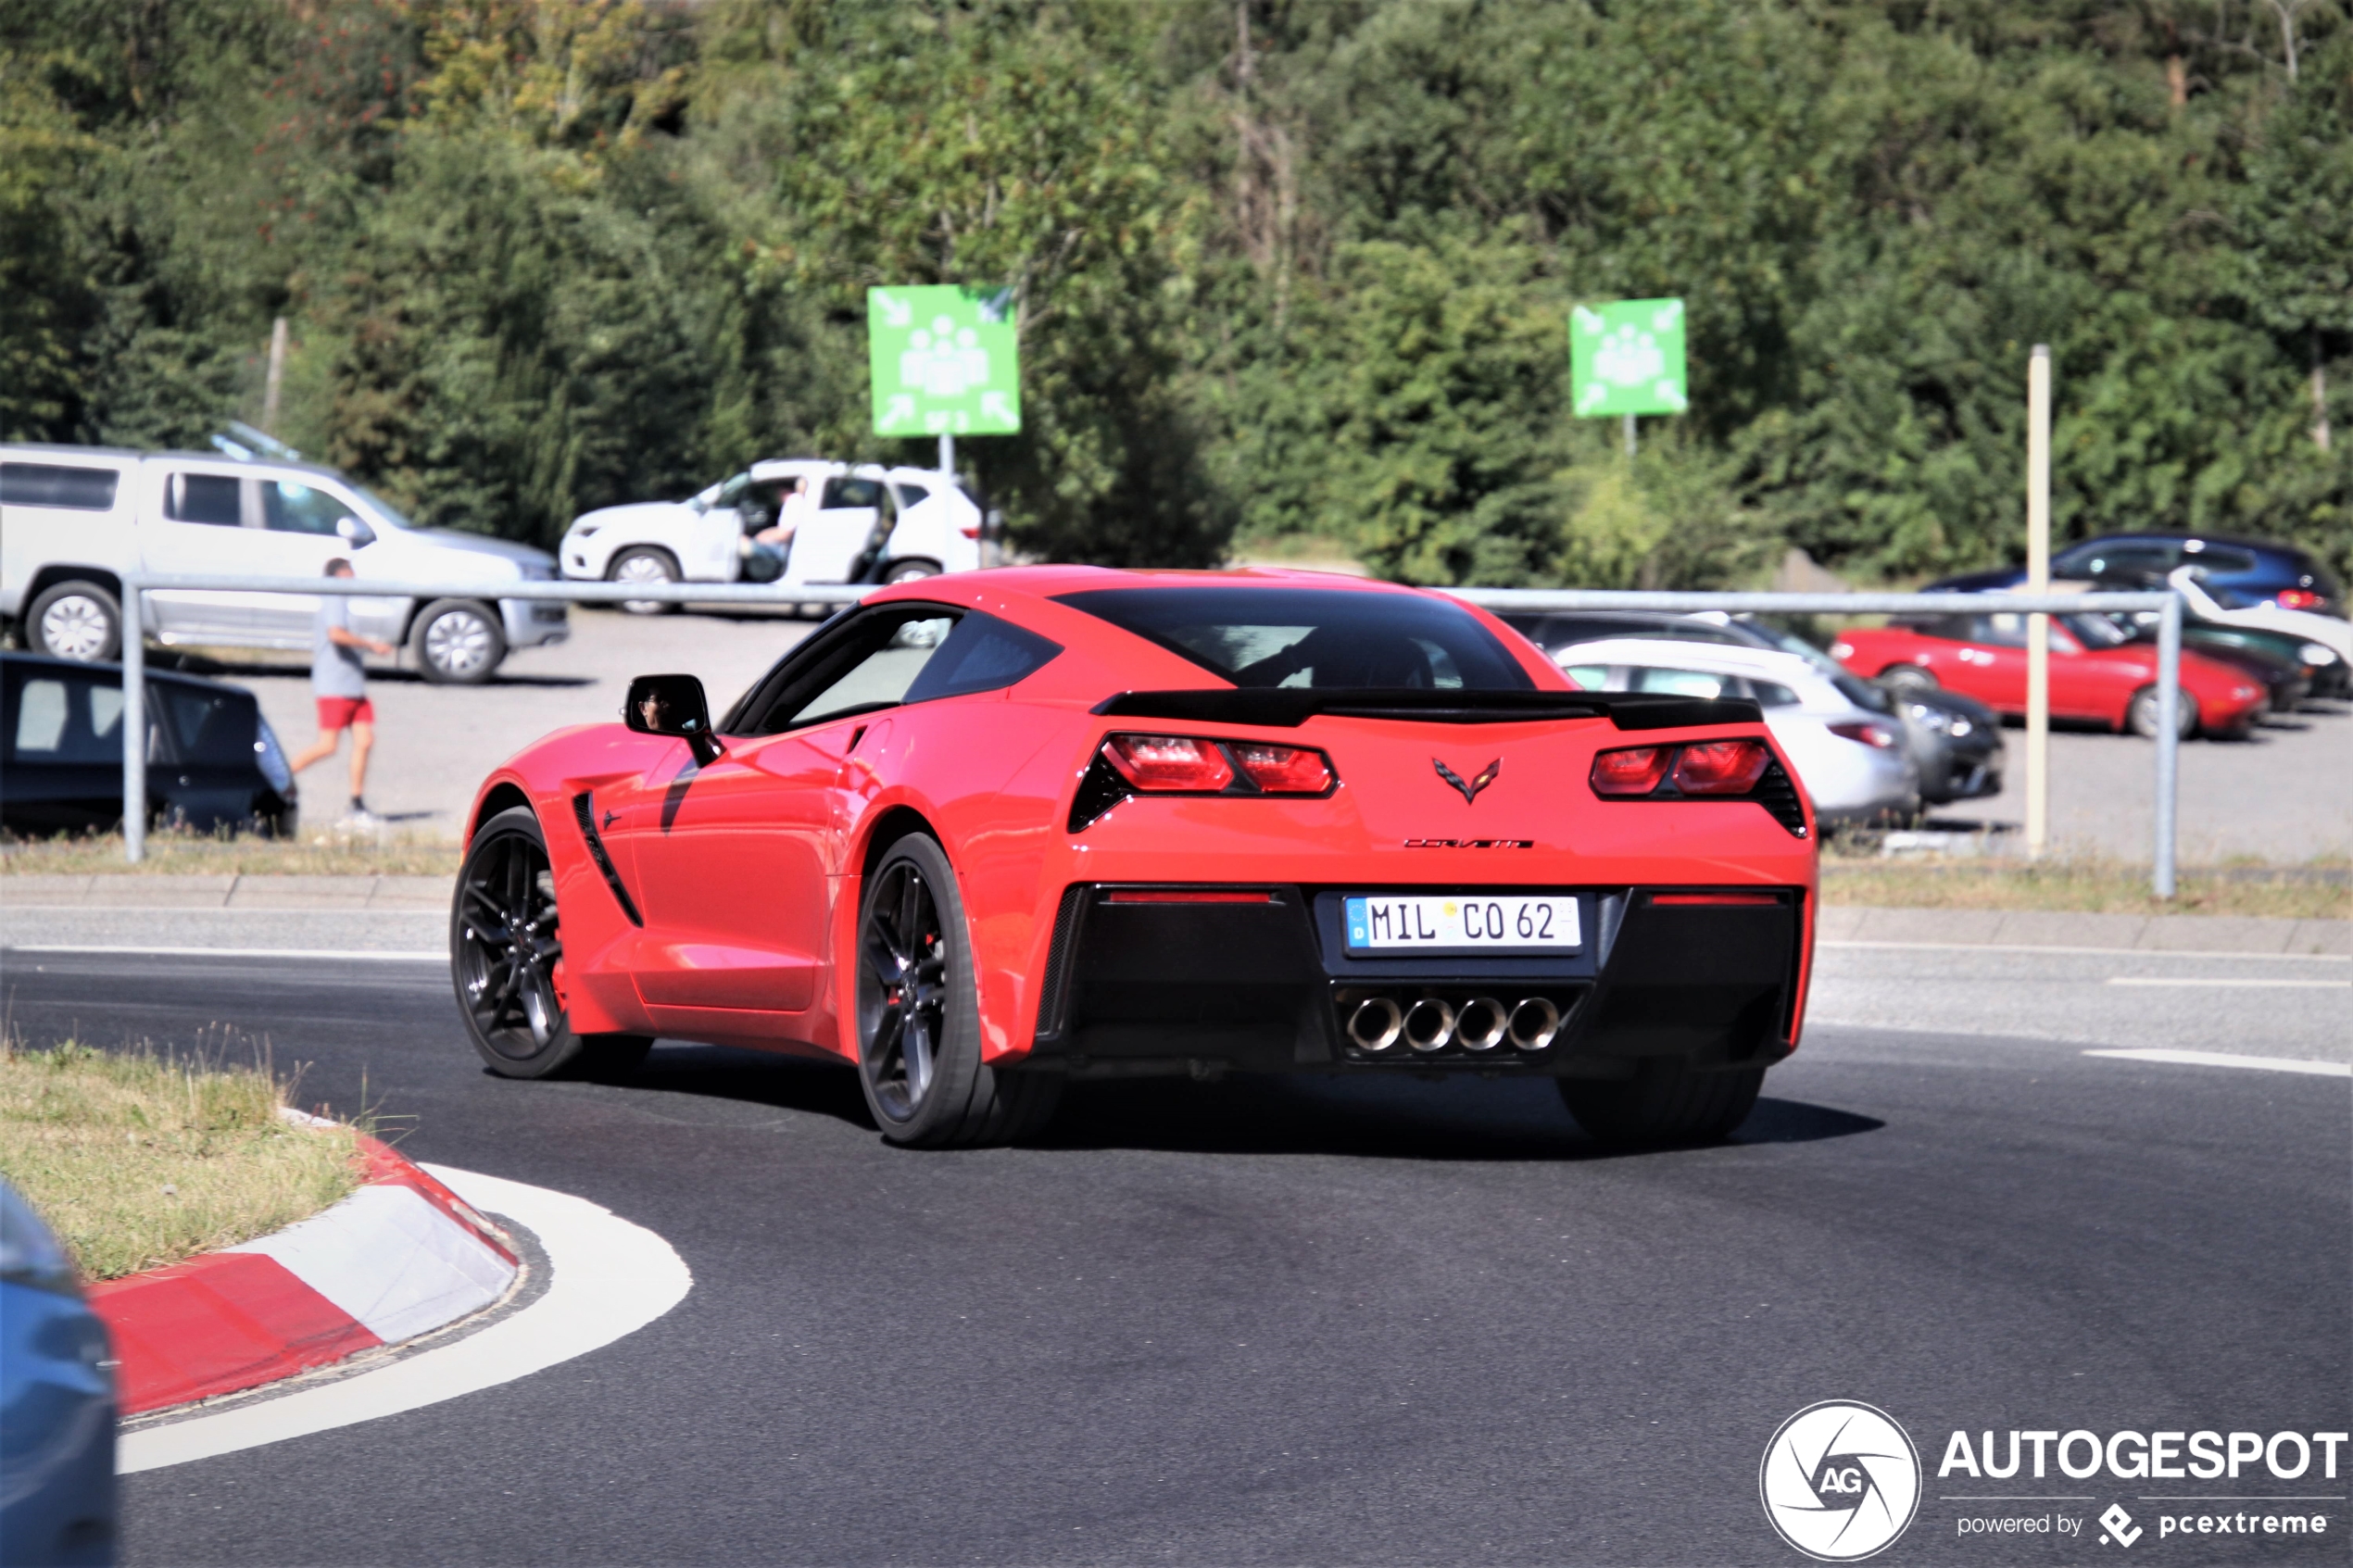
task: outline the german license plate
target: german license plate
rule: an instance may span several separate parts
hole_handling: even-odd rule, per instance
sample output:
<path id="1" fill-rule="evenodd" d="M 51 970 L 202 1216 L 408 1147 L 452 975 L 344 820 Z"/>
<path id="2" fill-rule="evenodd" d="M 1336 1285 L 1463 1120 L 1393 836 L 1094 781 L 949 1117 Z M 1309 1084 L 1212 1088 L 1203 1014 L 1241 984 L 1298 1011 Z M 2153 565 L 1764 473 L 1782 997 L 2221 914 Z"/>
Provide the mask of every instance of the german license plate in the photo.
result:
<path id="1" fill-rule="evenodd" d="M 1351 952 L 1462 951 L 1496 952 L 1575 950 L 1581 946 L 1579 900 L 1573 896 L 1452 895 L 1428 896 L 1363 895 L 1345 897 L 1346 947 Z"/>

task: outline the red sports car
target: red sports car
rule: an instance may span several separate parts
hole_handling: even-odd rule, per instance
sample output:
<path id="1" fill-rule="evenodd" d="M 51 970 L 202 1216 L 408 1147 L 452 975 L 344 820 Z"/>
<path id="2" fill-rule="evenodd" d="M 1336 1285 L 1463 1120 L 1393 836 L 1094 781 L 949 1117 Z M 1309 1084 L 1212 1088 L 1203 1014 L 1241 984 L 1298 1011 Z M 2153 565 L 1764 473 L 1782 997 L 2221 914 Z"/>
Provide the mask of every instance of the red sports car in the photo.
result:
<path id="1" fill-rule="evenodd" d="M 2016 718 L 2025 713 L 2027 684 L 2026 617 L 2015 611 L 1940 617 L 1841 633 L 1829 651 L 1855 672 L 1906 690 L 1942 685 Z M 2052 617 L 2049 668 L 2050 709 L 2054 719 L 2094 721 L 2118 730 L 2153 736 L 2158 731 L 2157 650 L 2153 643 L 2135 641 L 2101 617 L 2084 615 Z M 2180 657 L 2181 704 L 2178 722 L 2181 734 L 2242 734 L 2269 703 L 2265 687 L 2240 670 L 2184 650 Z"/>
<path id="2" fill-rule="evenodd" d="M 1622 1142 L 1720 1137 L 1748 1114 L 1766 1068 L 1795 1048 L 1809 969 L 1817 868 L 1812 814 L 1752 702 L 1576 690 L 1531 646 L 1484 612 L 1435 594 L 1303 573 L 1135 573 L 1059 566 L 962 574 L 886 588 L 798 645 L 714 723 L 694 676 L 648 675 L 631 684 L 622 723 L 562 730 L 528 747 L 486 781 L 474 806 L 451 927 L 455 984 L 467 1028 L 492 1071 L 518 1078 L 626 1070 L 658 1035 L 852 1063 L 886 1138 L 929 1148 L 1013 1139 L 1041 1125 L 1070 1079 L 1166 1073 L 1468 1072 L 1550 1076 L 1590 1133 Z"/>

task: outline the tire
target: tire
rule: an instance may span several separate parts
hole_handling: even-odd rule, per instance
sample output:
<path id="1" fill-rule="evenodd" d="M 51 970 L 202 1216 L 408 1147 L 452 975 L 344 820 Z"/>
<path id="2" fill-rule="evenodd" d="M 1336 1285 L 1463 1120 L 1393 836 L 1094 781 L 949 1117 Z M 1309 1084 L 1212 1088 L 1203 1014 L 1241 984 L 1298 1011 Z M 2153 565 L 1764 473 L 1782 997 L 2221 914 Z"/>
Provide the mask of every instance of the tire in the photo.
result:
<path id="1" fill-rule="evenodd" d="M 941 574 L 941 569 L 935 563 L 925 560 L 909 559 L 892 563 L 884 575 L 883 581 L 886 584 L 920 580 Z"/>
<path id="2" fill-rule="evenodd" d="M 886 1141 L 906 1148 L 938 1148 L 1009 1143 L 1036 1133 L 1050 1119 L 1061 1097 L 1060 1076 L 992 1068 L 981 1060 L 976 980 L 966 921 L 952 869 L 937 842 L 920 832 L 900 838 L 883 854 L 866 883 L 859 911 L 855 1007 L 859 1079 L 870 1110 Z"/>
<path id="3" fill-rule="evenodd" d="M 1882 671 L 1877 678 L 1883 686 L 1899 694 L 1938 690 L 1939 683 L 1931 671 L 1919 666 L 1909 664 L 1895 664 Z"/>
<path id="4" fill-rule="evenodd" d="M 29 650 L 89 662 L 109 661 L 120 657 L 122 616 L 117 596 L 103 586 L 87 581 L 70 580 L 52 585 L 35 597 L 26 611 L 21 627 Z"/>
<path id="5" fill-rule="evenodd" d="M 1563 1078 L 1554 1080 L 1565 1104 L 1580 1126 L 1598 1142 L 1614 1148 L 1715 1142 L 1730 1135 L 1749 1114 L 1759 1094 L 1764 1068 L 1699 1073 L 1673 1061 L 1646 1060 L 1633 1080 L 1611 1082 Z"/>
<path id="6" fill-rule="evenodd" d="M 459 1010 L 470 1037 L 490 1072 L 520 1079 L 624 1076 L 641 1063 L 652 1041 L 643 1035 L 575 1034 L 562 1005 L 560 930 L 545 837 L 533 810 L 518 806 L 497 815 L 475 834 L 459 873 L 450 928 L 451 973 Z"/>
<path id="7" fill-rule="evenodd" d="M 2135 692 L 2127 707 L 2125 728 L 2129 733 L 2146 738 L 2155 738 L 2158 733 L 2158 691 L 2153 684 Z M 2186 689 L 2179 693 L 2176 730 L 2180 738 L 2187 738 L 2197 733 L 2199 719 L 2196 700 Z"/>
<path id="8" fill-rule="evenodd" d="M 451 684 L 479 684 L 490 679 L 509 651 L 497 610 L 478 601 L 447 598 L 434 602 L 416 617 L 409 638 L 420 671 L 429 683 Z"/>
<path id="9" fill-rule="evenodd" d="M 607 579 L 616 583 L 652 584 L 675 584 L 684 576 L 675 558 L 669 551 L 654 546 L 632 546 L 618 553 L 608 566 Z M 646 616 L 673 613 L 681 607 L 655 600 L 622 601 L 620 608 L 627 614 Z"/>

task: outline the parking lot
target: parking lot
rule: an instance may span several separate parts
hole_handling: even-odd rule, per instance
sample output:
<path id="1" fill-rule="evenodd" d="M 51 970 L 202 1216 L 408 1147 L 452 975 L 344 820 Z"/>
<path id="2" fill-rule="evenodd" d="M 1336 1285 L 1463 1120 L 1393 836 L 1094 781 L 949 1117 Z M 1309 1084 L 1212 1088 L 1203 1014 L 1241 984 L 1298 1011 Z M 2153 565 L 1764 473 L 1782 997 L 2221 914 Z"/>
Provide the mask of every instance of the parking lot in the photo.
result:
<path id="1" fill-rule="evenodd" d="M 371 671 L 380 725 L 368 802 L 394 833 L 455 838 L 474 791 L 488 771 L 528 741 L 560 726 L 613 720 L 630 677 L 656 671 L 692 672 L 702 679 L 716 714 L 817 622 L 773 611 L 692 612 L 648 619 L 575 606 L 570 642 L 515 654 L 493 682 L 478 688 L 430 685 L 408 671 Z M 2353 709 L 2315 702 L 2297 715 L 2270 717 L 2244 742 L 2191 741 L 2181 748 L 2180 855 L 2185 865 L 2245 859 L 2287 865 L 2353 854 Z M 2059 848 L 2143 863 L 2151 852 L 2154 743 L 2134 737 L 2066 729 L 2052 735 L 2052 836 Z M 196 666 L 249 686 L 291 751 L 315 734 L 306 667 L 290 656 L 233 654 Z M 2009 778 L 2002 795 L 1943 808 L 1931 825 L 1989 833 L 1996 845 L 2012 839 L 2023 820 L 2023 735 L 2009 732 Z M 304 777 L 306 820 L 314 830 L 332 822 L 344 808 L 341 761 L 319 765 Z"/>

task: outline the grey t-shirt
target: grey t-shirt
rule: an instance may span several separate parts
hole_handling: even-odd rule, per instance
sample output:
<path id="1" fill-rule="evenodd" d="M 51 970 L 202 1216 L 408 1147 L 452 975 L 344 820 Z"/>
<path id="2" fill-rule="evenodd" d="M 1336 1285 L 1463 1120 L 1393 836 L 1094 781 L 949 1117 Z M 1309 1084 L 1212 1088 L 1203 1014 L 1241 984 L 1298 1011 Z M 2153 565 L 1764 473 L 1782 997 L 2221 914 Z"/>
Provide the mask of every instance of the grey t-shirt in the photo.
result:
<path id="1" fill-rule="evenodd" d="M 324 596 L 315 618 L 311 678 L 315 696 L 356 698 L 366 696 L 365 675 L 359 648 L 332 642 L 330 630 L 350 631 L 350 598 L 340 596 Z"/>

